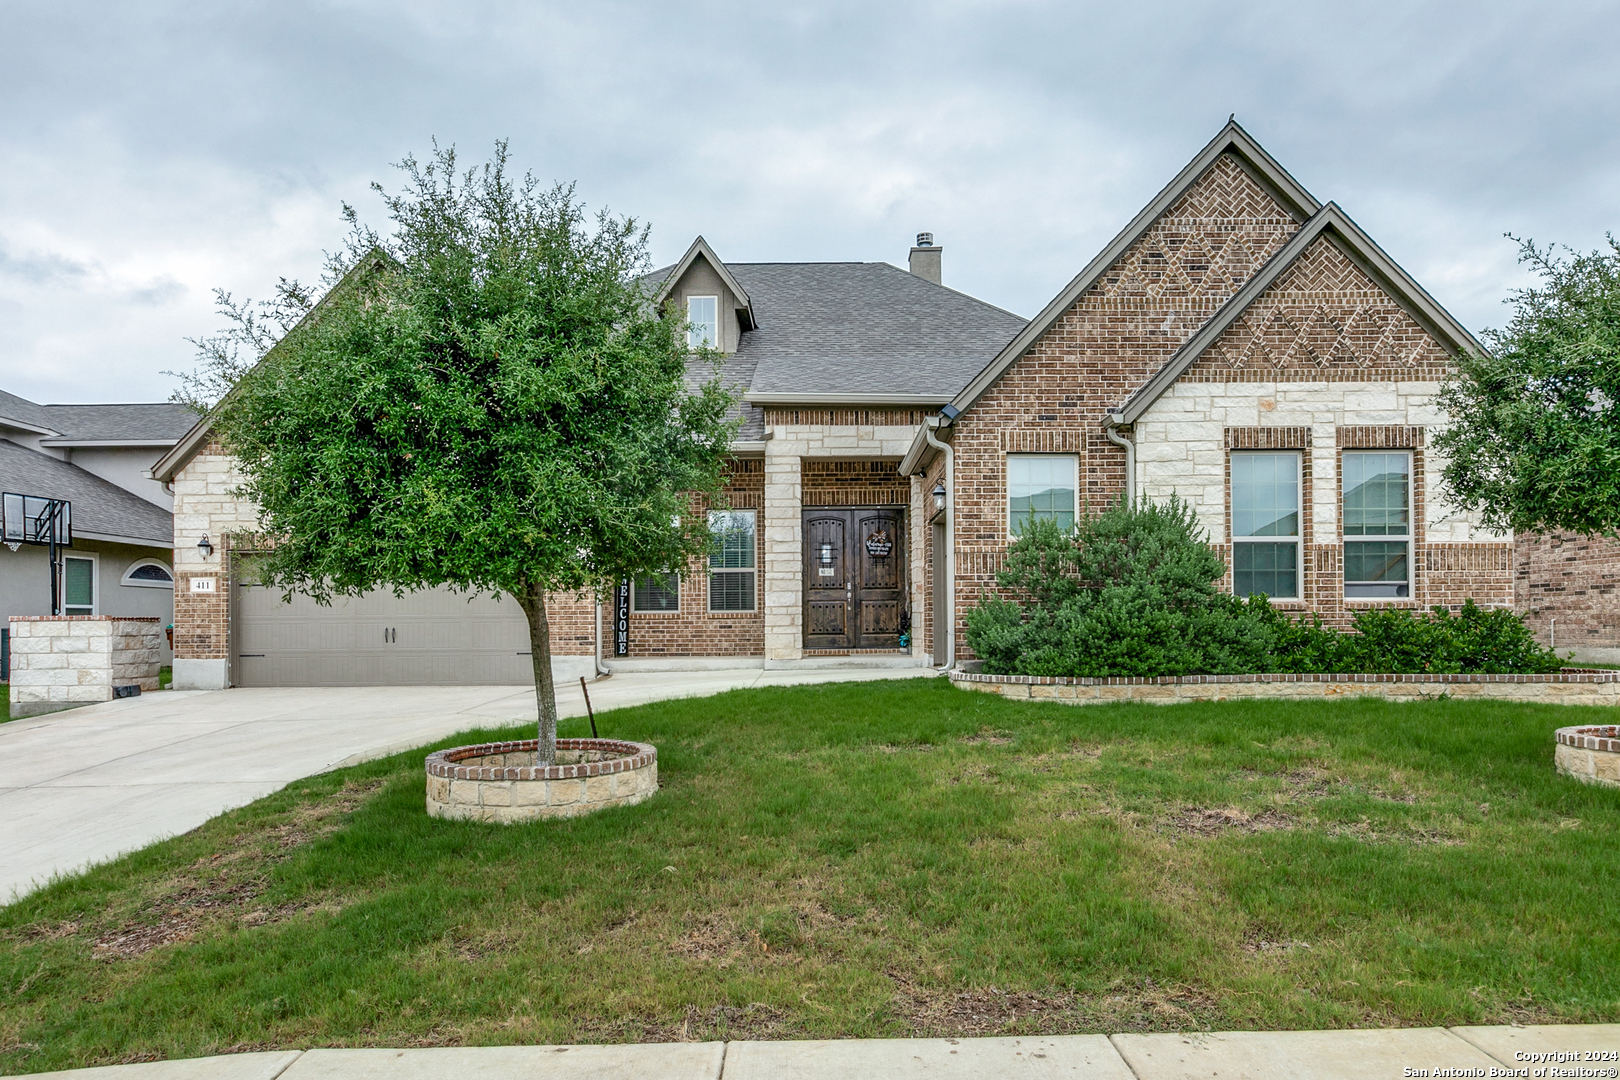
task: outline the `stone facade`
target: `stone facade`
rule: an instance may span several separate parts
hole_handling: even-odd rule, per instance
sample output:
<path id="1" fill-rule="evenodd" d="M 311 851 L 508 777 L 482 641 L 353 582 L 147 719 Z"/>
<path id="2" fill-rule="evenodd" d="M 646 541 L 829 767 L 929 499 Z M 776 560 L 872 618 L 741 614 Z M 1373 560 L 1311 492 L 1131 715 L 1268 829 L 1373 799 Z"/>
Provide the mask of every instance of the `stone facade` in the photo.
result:
<path id="1" fill-rule="evenodd" d="M 137 686 L 143 691 L 159 690 L 159 670 L 163 659 L 161 619 L 106 616 L 14 616 L 10 618 L 11 665 L 9 697 L 11 716 L 26 717 L 114 699 L 116 687 Z"/>

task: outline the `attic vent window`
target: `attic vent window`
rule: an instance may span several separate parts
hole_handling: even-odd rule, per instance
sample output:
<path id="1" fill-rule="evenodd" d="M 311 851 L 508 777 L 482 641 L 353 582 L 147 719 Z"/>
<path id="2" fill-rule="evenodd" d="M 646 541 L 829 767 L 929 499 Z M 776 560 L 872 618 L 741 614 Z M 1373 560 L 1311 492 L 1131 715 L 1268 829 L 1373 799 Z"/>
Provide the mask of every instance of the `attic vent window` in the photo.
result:
<path id="1" fill-rule="evenodd" d="M 691 296 L 687 298 L 688 344 L 690 349 L 711 348 L 718 347 L 719 338 L 718 327 L 718 296 Z"/>

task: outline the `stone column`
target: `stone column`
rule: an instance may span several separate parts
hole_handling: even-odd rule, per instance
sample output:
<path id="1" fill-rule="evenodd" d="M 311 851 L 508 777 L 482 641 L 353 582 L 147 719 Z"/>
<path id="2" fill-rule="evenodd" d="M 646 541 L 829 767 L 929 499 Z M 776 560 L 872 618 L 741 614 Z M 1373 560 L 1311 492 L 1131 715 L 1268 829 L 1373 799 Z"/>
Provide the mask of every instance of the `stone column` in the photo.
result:
<path id="1" fill-rule="evenodd" d="M 802 659 L 802 501 L 800 444 L 772 438 L 766 443 L 764 501 L 764 638 L 766 663 Z"/>

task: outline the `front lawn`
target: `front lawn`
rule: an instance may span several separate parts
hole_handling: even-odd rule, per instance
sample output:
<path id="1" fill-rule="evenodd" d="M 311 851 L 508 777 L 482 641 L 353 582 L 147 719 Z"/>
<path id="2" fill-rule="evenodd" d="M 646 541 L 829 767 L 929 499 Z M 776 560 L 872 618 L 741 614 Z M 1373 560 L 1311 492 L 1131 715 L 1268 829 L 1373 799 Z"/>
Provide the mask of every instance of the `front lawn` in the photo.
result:
<path id="1" fill-rule="evenodd" d="M 506 828 L 436 821 L 423 813 L 422 751 L 310 779 L 196 830 L 0 910 L 0 1072 L 276 1047 L 920 1035 L 1620 1020 L 1620 791 L 1584 787 L 1553 774 L 1551 730 L 1600 717 L 1599 710 L 1447 701 L 1076 707 L 1011 702 L 926 680 L 747 691 L 600 714 L 602 734 L 657 742 L 663 791 L 647 803 L 575 821 Z"/>

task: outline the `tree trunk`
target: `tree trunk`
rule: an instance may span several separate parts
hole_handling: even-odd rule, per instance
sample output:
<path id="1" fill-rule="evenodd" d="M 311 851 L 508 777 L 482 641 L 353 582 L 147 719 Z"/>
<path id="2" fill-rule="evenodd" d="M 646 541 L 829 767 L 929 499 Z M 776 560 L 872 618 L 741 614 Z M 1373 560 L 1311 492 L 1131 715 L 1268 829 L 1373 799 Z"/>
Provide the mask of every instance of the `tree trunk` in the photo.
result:
<path id="1" fill-rule="evenodd" d="M 549 765 L 555 763 L 557 728 L 557 710 L 549 641 L 549 625 L 544 592 L 538 585 L 528 585 L 519 592 L 517 599 L 527 618 L 531 645 L 531 654 L 538 709 L 538 743 L 537 764 Z"/>

